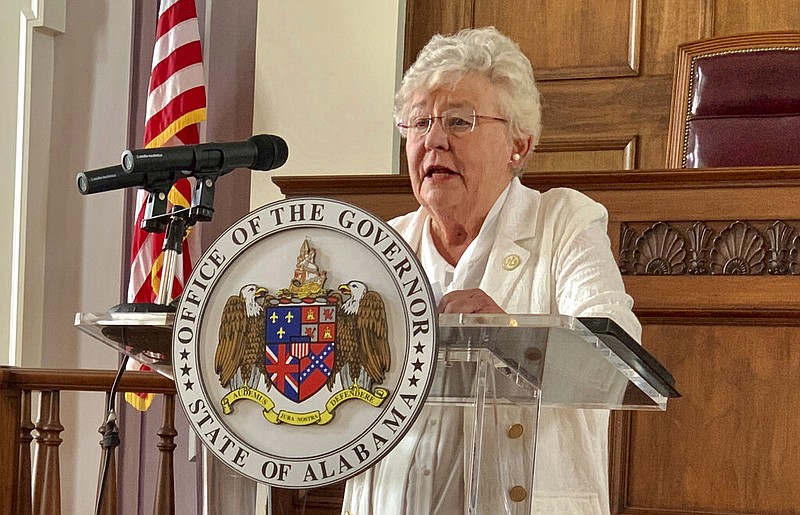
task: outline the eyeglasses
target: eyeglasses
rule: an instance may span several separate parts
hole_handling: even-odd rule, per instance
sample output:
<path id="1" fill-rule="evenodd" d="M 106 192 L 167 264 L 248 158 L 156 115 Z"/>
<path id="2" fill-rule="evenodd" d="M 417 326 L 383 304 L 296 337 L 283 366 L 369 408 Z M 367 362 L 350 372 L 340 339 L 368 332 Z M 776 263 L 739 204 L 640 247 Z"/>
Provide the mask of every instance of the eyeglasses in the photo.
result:
<path id="1" fill-rule="evenodd" d="M 509 121 L 503 118 L 476 114 L 475 110 L 471 108 L 458 108 L 449 110 L 438 116 L 416 117 L 412 118 L 410 122 L 397 124 L 401 131 L 401 134 L 405 137 L 422 137 L 430 132 L 434 120 L 441 120 L 443 130 L 449 134 L 459 134 L 471 132 L 475 129 L 477 119 L 505 122 Z"/>

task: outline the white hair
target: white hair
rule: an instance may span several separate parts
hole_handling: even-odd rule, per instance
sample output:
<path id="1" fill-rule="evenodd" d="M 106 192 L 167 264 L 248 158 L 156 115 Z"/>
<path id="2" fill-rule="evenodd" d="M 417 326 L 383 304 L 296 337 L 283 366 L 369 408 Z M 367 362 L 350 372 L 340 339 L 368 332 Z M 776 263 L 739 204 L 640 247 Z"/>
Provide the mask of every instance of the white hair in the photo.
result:
<path id="1" fill-rule="evenodd" d="M 406 72 L 395 96 L 394 107 L 395 123 L 403 123 L 413 96 L 421 91 L 430 91 L 444 85 L 454 85 L 467 74 L 477 72 L 489 79 L 499 93 L 501 115 L 509 120 L 508 131 L 512 139 L 531 137 L 532 146 L 538 142 L 541 129 L 541 109 L 539 93 L 535 83 L 530 62 L 520 49 L 519 45 L 493 27 L 465 29 L 453 35 L 446 36 L 439 34 L 434 36 L 419 53 L 414 63 Z"/>

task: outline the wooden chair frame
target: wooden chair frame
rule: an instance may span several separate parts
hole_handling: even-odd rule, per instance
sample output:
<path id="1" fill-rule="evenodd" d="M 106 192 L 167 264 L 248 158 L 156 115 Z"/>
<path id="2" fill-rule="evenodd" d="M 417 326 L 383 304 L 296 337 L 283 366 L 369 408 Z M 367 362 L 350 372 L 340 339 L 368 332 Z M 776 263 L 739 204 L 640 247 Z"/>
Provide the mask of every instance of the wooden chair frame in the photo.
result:
<path id="1" fill-rule="evenodd" d="M 771 49 L 775 50 L 800 49 L 800 32 L 764 32 L 705 39 L 680 45 L 678 49 L 675 64 L 667 147 L 666 168 L 685 168 L 685 158 L 687 146 L 688 126 L 688 118 L 693 87 L 692 80 L 696 59 L 729 53 L 754 51 Z"/>

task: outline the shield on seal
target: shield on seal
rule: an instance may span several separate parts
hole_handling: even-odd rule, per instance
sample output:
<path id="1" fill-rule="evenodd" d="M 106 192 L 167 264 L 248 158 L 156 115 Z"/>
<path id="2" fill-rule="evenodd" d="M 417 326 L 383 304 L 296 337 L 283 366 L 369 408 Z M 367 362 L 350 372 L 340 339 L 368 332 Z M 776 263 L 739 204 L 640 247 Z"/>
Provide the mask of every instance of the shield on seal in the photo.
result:
<path id="1" fill-rule="evenodd" d="M 283 396 L 297 403 L 303 402 L 317 393 L 328 381 L 334 368 L 336 329 L 336 305 L 328 303 L 308 306 L 303 303 L 293 303 L 288 305 L 268 306 L 266 314 L 266 369 L 273 385 Z"/>

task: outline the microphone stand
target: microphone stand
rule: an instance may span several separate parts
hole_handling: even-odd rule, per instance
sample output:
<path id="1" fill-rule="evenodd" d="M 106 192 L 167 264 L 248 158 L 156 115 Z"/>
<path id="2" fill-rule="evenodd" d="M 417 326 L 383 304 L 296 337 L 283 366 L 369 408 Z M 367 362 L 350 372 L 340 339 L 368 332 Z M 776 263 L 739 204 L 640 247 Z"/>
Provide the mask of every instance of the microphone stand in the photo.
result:
<path id="1" fill-rule="evenodd" d="M 167 214 L 167 197 L 170 189 L 177 178 L 165 181 L 156 174 L 156 180 L 151 184 L 147 184 L 143 187 L 149 194 L 141 229 L 151 233 L 166 233 L 163 248 L 164 258 L 158 294 L 154 303 L 121 303 L 108 310 L 112 313 L 175 313 L 175 306 L 170 305 L 176 262 L 182 251 L 182 243 L 188 233 L 188 229 L 196 223 L 211 221 L 214 211 L 215 181 L 226 171 L 216 172 L 194 172 L 196 180 L 190 208 L 181 208 L 174 206 L 172 212 Z"/>
<path id="2" fill-rule="evenodd" d="M 196 181 L 190 208 L 174 206 L 170 214 L 166 214 L 168 193 L 178 178 L 164 179 L 163 175 L 153 174 L 156 179 L 143 187 L 149 194 L 144 218 L 140 228 L 153 233 L 166 232 L 163 248 L 164 258 L 159 289 L 155 303 L 124 303 L 111 307 L 109 313 L 175 313 L 176 305 L 170 304 L 175 272 L 175 264 L 182 251 L 183 241 L 187 235 L 189 228 L 197 222 L 206 222 L 212 219 L 214 211 L 213 206 L 216 180 L 228 170 L 216 172 L 198 172 L 194 174 Z M 123 358 L 109 396 L 101 446 L 103 450 L 102 471 L 100 475 L 96 505 L 96 515 L 100 515 L 104 509 L 104 496 L 107 486 L 109 466 L 113 452 L 120 444 L 120 439 L 115 406 L 117 386 L 126 368 L 129 357 L 126 353 Z"/>
<path id="3" fill-rule="evenodd" d="M 100 474 L 96 504 L 95 514 L 100 515 L 103 513 L 116 513 L 116 507 L 108 505 L 104 501 L 110 467 L 114 450 L 120 445 L 120 441 L 118 427 L 116 423 L 117 419 L 115 407 L 115 399 L 118 386 L 129 359 L 129 355 L 124 355 L 108 397 L 108 403 L 107 414 L 103 428 L 103 438 L 101 444 L 103 451 L 101 472 Z"/>

